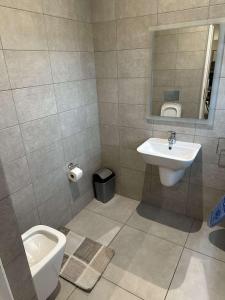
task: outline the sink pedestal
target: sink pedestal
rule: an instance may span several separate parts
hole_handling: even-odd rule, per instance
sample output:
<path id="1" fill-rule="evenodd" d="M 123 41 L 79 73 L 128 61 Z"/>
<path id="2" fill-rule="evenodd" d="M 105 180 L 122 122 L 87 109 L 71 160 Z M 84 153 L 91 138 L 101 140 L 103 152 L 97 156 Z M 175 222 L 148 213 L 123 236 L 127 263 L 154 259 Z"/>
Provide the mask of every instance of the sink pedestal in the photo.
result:
<path id="1" fill-rule="evenodd" d="M 161 183 L 165 186 L 170 187 L 176 184 L 184 175 L 185 171 L 184 169 L 178 170 L 174 170 L 162 167 L 159 167 L 159 171 L 160 179 Z"/>

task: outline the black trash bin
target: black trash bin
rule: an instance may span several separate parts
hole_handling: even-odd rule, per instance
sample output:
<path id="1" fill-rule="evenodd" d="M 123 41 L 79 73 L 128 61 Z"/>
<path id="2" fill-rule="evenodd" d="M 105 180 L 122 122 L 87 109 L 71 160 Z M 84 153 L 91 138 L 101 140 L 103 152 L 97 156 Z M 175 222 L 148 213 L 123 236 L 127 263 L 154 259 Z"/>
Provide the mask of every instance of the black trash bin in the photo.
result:
<path id="1" fill-rule="evenodd" d="M 100 169 L 94 173 L 93 177 L 93 181 L 95 197 L 98 200 L 104 203 L 105 203 L 111 199 L 112 199 L 115 194 L 115 173 L 111 170 L 107 168 L 102 168 Z"/>

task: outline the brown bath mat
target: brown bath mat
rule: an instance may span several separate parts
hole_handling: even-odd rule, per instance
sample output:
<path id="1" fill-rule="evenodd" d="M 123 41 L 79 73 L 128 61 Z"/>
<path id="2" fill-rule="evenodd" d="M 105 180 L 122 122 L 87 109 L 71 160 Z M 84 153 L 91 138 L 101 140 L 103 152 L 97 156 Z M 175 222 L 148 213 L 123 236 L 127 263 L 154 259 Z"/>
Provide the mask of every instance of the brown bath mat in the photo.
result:
<path id="1" fill-rule="evenodd" d="M 60 276 L 78 287 L 86 291 L 92 290 L 106 268 L 112 258 L 114 254 L 114 250 L 90 239 L 80 236 L 66 228 L 62 226 L 59 230 L 65 234 L 67 238 L 66 248 L 62 265 Z"/>

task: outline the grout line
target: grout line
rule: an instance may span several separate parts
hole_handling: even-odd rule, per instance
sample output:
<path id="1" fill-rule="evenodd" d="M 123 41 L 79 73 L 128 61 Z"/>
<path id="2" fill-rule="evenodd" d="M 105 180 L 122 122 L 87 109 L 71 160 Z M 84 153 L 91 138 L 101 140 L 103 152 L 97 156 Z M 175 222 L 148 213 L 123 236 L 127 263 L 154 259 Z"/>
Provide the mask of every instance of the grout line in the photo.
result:
<path id="1" fill-rule="evenodd" d="M 47 52 L 52 53 L 50 52 L 67 53 L 87 53 L 94 54 L 94 51 L 82 50 L 59 50 L 43 49 L 22 49 L 8 48 L 4 48 L 3 46 L 2 50 L 0 47 L 0 50 L 15 52 Z M 102 51 L 97 51 L 100 52 L 104 52 Z"/>
<path id="2" fill-rule="evenodd" d="M 172 277 L 169 285 L 167 289 L 167 290 L 164 300 L 166 300 L 168 294 L 174 278 L 178 268 L 180 262 L 184 251 L 185 249 L 184 245 L 182 250 L 176 266 Z M 187 234 L 186 240 L 184 244 L 185 245 L 187 241 L 190 234 L 190 232 L 189 230 L 188 236 Z M 191 231 L 192 226 L 191 225 L 190 229 Z"/>
<path id="3" fill-rule="evenodd" d="M 14 10 L 19 11 L 30 13 L 36 14 L 39 15 L 43 15 L 43 12 L 41 8 L 41 11 L 37 11 L 25 9 L 14 7 L 0 4 L 0 8 L 3 7 L 1 8 L 6 8 Z M 41 6 L 42 8 L 42 3 Z"/>
<path id="4" fill-rule="evenodd" d="M 183 12 L 197 10 L 205 8 L 207 8 L 211 5 L 205 5 L 203 6 L 199 6 L 187 8 L 186 9 L 176 10 L 166 11 L 158 12 L 158 15 L 163 15 L 173 13 L 180 12 L 178 13 Z M 168 24 L 159 24 L 162 25 L 170 25 Z M 189 22 L 193 22 L 191 21 L 186 21 Z"/>
<path id="5" fill-rule="evenodd" d="M 209 255 L 200 251 L 195 250 L 191 248 L 184 246 L 184 249 L 189 250 L 196 253 L 200 254 L 209 258 L 213 260 L 215 260 L 224 264 L 225 264 L 225 260 L 220 259 Z"/>
<path id="6" fill-rule="evenodd" d="M 91 24 L 93 23 L 91 21 L 87 21 L 83 20 L 75 19 L 67 17 L 65 17 L 57 15 L 52 15 L 48 13 L 44 12 L 43 2 L 41 6 L 42 8 L 42 10 L 41 11 L 37 11 L 31 10 L 20 8 L 4 5 L 0 4 L 0 8 L 6 8 L 14 10 L 19 11 L 30 13 L 36 14 L 39 15 L 53 17 L 65 20 L 73 21 L 78 23 Z"/>
<path id="7" fill-rule="evenodd" d="M 159 4 L 157 1 L 157 9 L 156 13 L 152 13 L 140 15 L 131 16 L 123 17 L 122 18 L 116 17 L 116 18 L 112 20 L 100 21 L 92 22 L 92 24 L 105 23 L 107 23 L 115 21 L 120 21 L 128 19 L 133 19 L 140 18 L 157 15 L 157 25 L 158 23 L 158 16 L 160 15 L 172 13 L 194 10 L 199 9 L 205 8 L 209 8 L 211 6 L 218 6 L 224 3 L 219 4 L 209 5 L 210 4 L 202 6 L 191 7 L 184 9 L 174 10 L 168 11 L 164 11 L 160 12 L 159 9 Z M 159 24 L 162 25 L 169 25 L 167 24 Z"/>
<path id="8" fill-rule="evenodd" d="M 67 17 L 65 17 L 57 15 L 52 15 L 48 13 L 43 12 L 43 16 L 45 16 L 57 18 L 61 19 L 75 22 L 79 23 L 92 25 L 93 23 L 90 21 L 86 21 L 82 20 L 74 19 Z"/>
<path id="9" fill-rule="evenodd" d="M 60 81 L 56 82 L 46 83 L 36 85 L 32 85 L 20 87 L 12 88 L 13 89 L 9 88 L 11 89 L 0 90 L 0 92 L 9 91 L 19 90 L 23 89 L 27 89 L 31 88 L 49 86 L 54 85 L 58 85 L 67 83 L 80 82 L 90 80 L 96 80 L 96 78 L 91 78 L 91 77 L 89 78 L 82 78 L 74 80 Z M 0 50 L 1 52 L 1 48 Z"/>
<path id="10" fill-rule="evenodd" d="M 129 293 L 130 294 L 134 295 L 137 299 L 145 300 L 145 299 L 137 295 L 125 288 L 120 286 L 120 285 L 116 283 L 105 277 L 104 276 L 102 273 L 102 278 L 105 278 L 103 279 L 109 282 L 123 290 Z"/>

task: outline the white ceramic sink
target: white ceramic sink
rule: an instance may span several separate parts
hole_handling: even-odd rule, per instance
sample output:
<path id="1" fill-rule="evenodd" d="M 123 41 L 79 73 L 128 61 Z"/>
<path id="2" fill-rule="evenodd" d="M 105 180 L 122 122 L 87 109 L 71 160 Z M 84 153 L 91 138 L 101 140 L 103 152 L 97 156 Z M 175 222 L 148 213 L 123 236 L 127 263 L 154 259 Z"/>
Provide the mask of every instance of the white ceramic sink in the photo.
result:
<path id="1" fill-rule="evenodd" d="M 143 157 L 146 163 L 159 166 L 160 179 L 162 184 L 166 186 L 171 186 L 177 183 L 183 176 L 186 168 L 190 166 L 196 157 L 201 147 L 200 144 L 184 142 L 176 141 L 171 150 L 169 149 L 168 140 L 164 139 L 154 138 L 150 138 L 136 149 Z"/>

